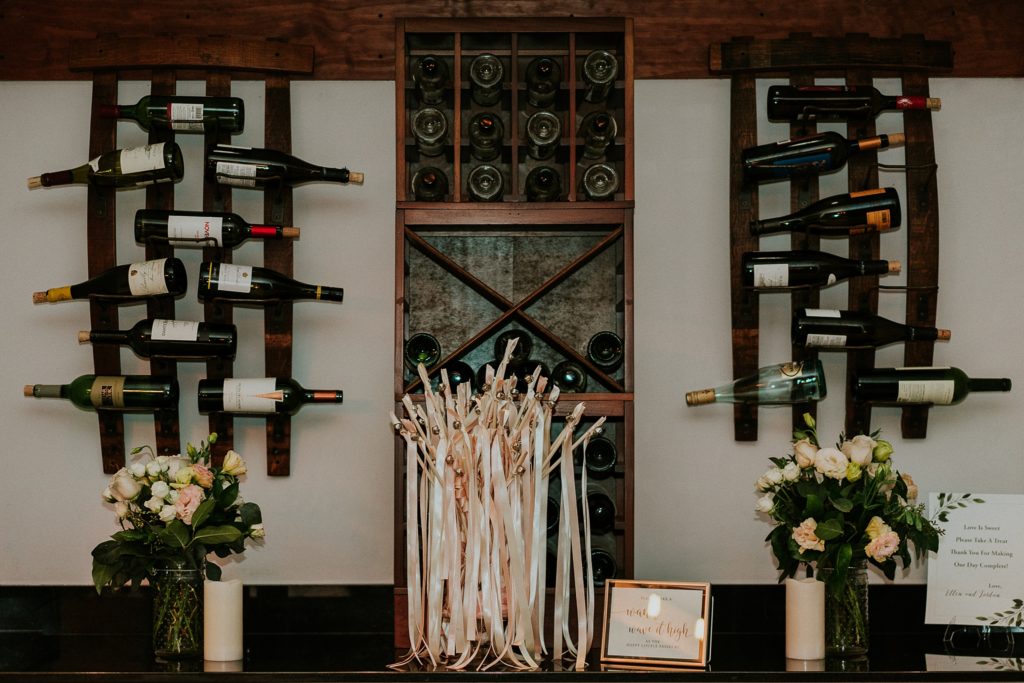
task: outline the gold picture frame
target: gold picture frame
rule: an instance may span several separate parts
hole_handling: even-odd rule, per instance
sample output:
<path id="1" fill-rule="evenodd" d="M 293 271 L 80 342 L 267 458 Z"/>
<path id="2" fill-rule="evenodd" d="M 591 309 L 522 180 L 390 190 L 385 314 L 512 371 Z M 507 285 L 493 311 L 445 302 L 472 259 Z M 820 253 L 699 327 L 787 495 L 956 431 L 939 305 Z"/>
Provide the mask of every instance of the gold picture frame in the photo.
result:
<path id="1" fill-rule="evenodd" d="M 605 582 L 603 629 L 600 660 L 611 668 L 694 667 L 705 667 L 710 659 L 711 613 L 710 583 L 645 581 L 610 579 Z"/>

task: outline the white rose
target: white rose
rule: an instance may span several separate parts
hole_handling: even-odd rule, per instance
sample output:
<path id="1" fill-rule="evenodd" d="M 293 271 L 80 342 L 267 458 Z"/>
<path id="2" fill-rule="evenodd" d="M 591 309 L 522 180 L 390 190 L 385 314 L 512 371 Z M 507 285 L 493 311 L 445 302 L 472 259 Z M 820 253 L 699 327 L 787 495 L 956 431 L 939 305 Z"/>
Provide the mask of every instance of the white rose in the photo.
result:
<path id="1" fill-rule="evenodd" d="M 800 476 L 801 469 L 796 463 L 791 461 L 785 465 L 782 471 L 783 478 L 787 481 L 796 481 Z"/>
<path id="2" fill-rule="evenodd" d="M 178 471 L 182 467 L 190 464 L 189 458 L 178 456 L 163 456 L 167 458 L 166 463 L 167 467 L 166 470 L 169 478 L 174 479 Z"/>
<path id="3" fill-rule="evenodd" d="M 224 474 L 236 476 L 241 476 L 247 472 L 247 468 L 244 460 L 240 454 L 233 450 L 228 450 L 224 458 L 222 466 L 222 470 Z"/>
<path id="4" fill-rule="evenodd" d="M 841 447 L 842 452 L 853 462 L 863 467 L 871 463 L 876 442 L 868 436 L 864 435 L 856 435 L 852 440 L 844 441 Z"/>
<path id="5" fill-rule="evenodd" d="M 251 537 L 257 539 L 261 539 L 265 538 L 266 532 L 263 524 L 261 522 L 257 524 L 253 524 L 250 528 L 250 533 Z"/>
<path id="6" fill-rule="evenodd" d="M 115 505 L 115 511 L 117 515 L 118 519 L 123 519 L 127 517 L 129 512 L 129 508 L 127 502 L 123 501 L 118 501 Z"/>
<path id="7" fill-rule="evenodd" d="M 118 501 L 132 500 L 138 495 L 142 487 L 140 483 L 131 474 L 126 468 L 121 468 L 118 472 L 113 475 L 109 486 L 112 496 Z"/>
<path id="8" fill-rule="evenodd" d="M 192 482 L 193 470 L 191 466 L 187 466 L 185 467 L 180 467 L 174 475 L 174 479 L 178 484 L 187 485 Z"/>
<path id="9" fill-rule="evenodd" d="M 770 513 L 774 507 L 774 493 L 768 493 L 758 499 L 755 508 L 757 512 L 764 513 Z"/>
<path id="10" fill-rule="evenodd" d="M 146 466 L 146 474 L 151 478 L 159 476 L 163 469 L 160 464 L 155 460 L 149 462 Z"/>
<path id="11" fill-rule="evenodd" d="M 162 481 L 157 481 L 151 485 L 151 494 L 156 498 L 165 499 L 170 492 L 170 488 L 166 482 Z"/>
<path id="12" fill-rule="evenodd" d="M 129 465 L 128 469 L 132 475 L 136 478 L 140 479 L 146 477 L 146 465 L 140 462 L 136 462 Z"/>
<path id="13" fill-rule="evenodd" d="M 144 503 L 144 507 L 155 513 L 159 513 L 162 508 L 164 504 L 162 499 L 154 496 L 150 498 Z"/>
<path id="14" fill-rule="evenodd" d="M 839 480 L 843 479 L 847 471 L 848 461 L 845 455 L 839 450 L 833 447 L 827 447 L 821 449 L 816 453 L 814 461 L 814 466 L 817 471 L 825 476 Z"/>
<path id="15" fill-rule="evenodd" d="M 797 464 L 800 468 L 805 469 L 814 465 L 815 459 L 818 449 L 815 445 L 810 442 L 809 438 L 804 438 L 794 443 L 794 452 Z"/>
<path id="16" fill-rule="evenodd" d="M 103 500 L 108 503 L 113 503 L 117 501 L 113 494 L 109 486 L 103 490 L 102 496 Z"/>
<path id="17" fill-rule="evenodd" d="M 771 484 L 763 474 L 757 481 L 755 486 L 756 490 L 762 492 L 767 491 L 771 488 Z"/>
<path id="18" fill-rule="evenodd" d="M 161 521 L 168 523 L 174 520 L 177 513 L 174 505 L 164 505 L 160 510 L 158 514 Z"/>
<path id="19" fill-rule="evenodd" d="M 767 480 L 773 484 L 776 485 L 783 481 L 783 476 L 782 472 L 779 468 L 775 467 L 768 470 L 764 475 Z"/>

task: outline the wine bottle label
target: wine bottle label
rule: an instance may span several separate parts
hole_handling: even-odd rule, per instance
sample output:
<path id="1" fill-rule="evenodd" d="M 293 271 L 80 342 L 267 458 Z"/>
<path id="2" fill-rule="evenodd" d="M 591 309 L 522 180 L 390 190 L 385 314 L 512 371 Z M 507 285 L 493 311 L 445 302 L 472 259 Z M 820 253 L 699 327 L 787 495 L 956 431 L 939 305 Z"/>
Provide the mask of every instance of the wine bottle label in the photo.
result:
<path id="1" fill-rule="evenodd" d="M 953 380 L 902 380 L 898 381 L 897 403 L 931 403 L 939 405 L 948 405 L 952 403 L 955 388 Z"/>
<path id="2" fill-rule="evenodd" d="M 868 212 L 866 218 L 867 225 L 872 229 L 879 232 L 888 231 L 891 227 L 891 212 L 887 209 Z"/>
<path id="3" fill-rule="evenodd" d="M 252 266 L 246 266 L 224 263 L 220 263 L 216 284 L 218 290 L 232 292 L 249 293 L 251 290 L 252 274 Z"/>
<path id="4" fill-rule="evenodd" d="M 167 234 L 169 240 L 185 240 L 189 242 L 197 240 L 211 240 L 214 245 L 218 246 L 222 245 L 222 234 L 223 218 L 215 216 L 194 216 L 172 215 L 168 217 Z"/>
<path id="5" fill-rule="evenodd" d="M 167 105 L 167 114 L 170 121 L 172 130 L 189 131 L 203 131 L 204 107 L 203 103 L 188 103 L 172 102 Z"/>
<path id="6" fill-rule="evenodd" d="M 152 341 L 196 341 L 198 338 L 199 322 L 193 321 L 158 319 L 154 319 L 152 323 L 151 334 Z"/>
<path id="7" fill-rule="evenodd" d="M 219 183 L 229 185 L 240 187 L 255 187 L 256 166 L 231 162 L 217 161 L 215 171 Z"/>
<path id="8" fill-rule="evenodd" d="M 830 286 L 836 283 L 838 279 L 836 275 L 833 273 L 829 273 L 827 277 L 827 281 L 826 284 Z"/>
<path id="9" fill-rule="evenodd" d="M 225 379 L 223 386 L 223 412 L 270 413 L 275 412 L 278 397 L 281 393 L 276 391 L 276 378 L 268 378 L 232 379 Z"/>
<path id="10" fill-rule="evenodd" d="M 133 296 L 151 296 L 167 294 L 168 290 L 165 275 L 165 266 L 167 259 L 154 260 L 130 264 L 128 271 L 128 282 L 130 291 Z"/>
<path id="11" fill-rule="evenodd" d="M 112 408 L 117 409 L 124 408 L 124 386 L 125 378 L 121 376 L 98 376 L 94 380 L 90 390 L 90 401 L 94 408 Z"/>
<path id="12" fill-rule="evenodd" d="M 847 335 L 821 334 L 808 334 L 806 339 L 805 346 L 809 348 L 846 348 Z"/>
<path id="13" fill-rule="evenodd" d="M 137 173 L 161 169 L 165 167 L 164 156 L 164 142 L 155 144 L 121 150 L 120 159 L 120 169 L 122 174 Z"/>
<path id="14" fill-rule="evenodd" d="M 840 318 L 841 314 L 839 310 L 831 309 L 816 309 L 808 308 L 806 311 L 806 315 L 810 317 L 819 317 Z"/>
<path id="15" fill-rule="evenodd" d="M 786 287 L 789 285 L 789 267 L 785 264 L 767 264 L 763 265 L 754 265 L 753 271 L 754 277 L 754 286 L 763 288 Z"/>

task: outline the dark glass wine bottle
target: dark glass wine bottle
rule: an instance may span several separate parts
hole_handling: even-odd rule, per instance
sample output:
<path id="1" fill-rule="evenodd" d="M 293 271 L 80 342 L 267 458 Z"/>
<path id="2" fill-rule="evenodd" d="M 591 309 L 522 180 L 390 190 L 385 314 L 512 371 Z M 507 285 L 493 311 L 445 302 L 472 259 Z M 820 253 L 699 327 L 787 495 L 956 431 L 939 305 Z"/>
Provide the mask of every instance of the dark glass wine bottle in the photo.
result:
<path id="1" fill-rule="evenodd" d="M 528 147 L 528 154 L 535 159 L 542 160 L 551 158 L 556 152 L 561 136 L 561 121 L 557 115 L 549 111 L 539 111 L 530 116 L 526 123 L 526 132 Z"/>
<path id="2" fill-rule="evenodd" d="M 916 96 L 885 96 L 872 86 L 798 86 L 774 85 L 769 88 L 767 103 L 767 113 L 770 120 L 840 121 L 845 120 L 860 120 L 873 118 L 884 110 L 918 110 L 925 109 L 938 110 L 941 106 L 941 99 Z"/>
<path id="3" fill-rule="evenodd" d="M 78 377 L 69 384 L 57 385 L 36 384 L 24 386 L 24 393 L 26 397 L 67 399 L 80 408 L 88 410 L 134 411 L 149 411 L 177 408 L 179 394 L 179 387 L 176 378 L 144 375 L 124 375 L 110 376 L 84 375 Z"/>
<path id="4" fill-rule="evenodd" d="M 552 372 L 552 381 L 562 392 L 581 393 L 585 391 L 587 386 L 587 375 L 583 367 L 575 361 L 570 359 L 562 361 L 556 364 Z"/>
<path id="5" fill-rule="evenodd" d="M 412 135 L 416 142 L 417 149 L 422 156 L 436 157 L 444 153 L 448 124 L 445 115 L 441 110 L 433 107 L 425 107 L 415 112 L 412 116 Z"/>
<path id="6" fill-rule="evenodd" d="M 518 329 L 508 329 L 499 334 L 494 343 L 494 352 L 495 358 L 500 359 L 504 357 L 508 342 L 514 339 L 518 340 L 509 358 L 512 362 L 524 361 L 529 357 L 533 349 L 532 337 L 526 331 Z"/>
<path id="7" fill-rule="evenodd" d="M 824 373 L 820 359 L 812 362 L 791 362 L 763 367 L 756 374 L 742 378 L 716 388 L 710 388 L 686 393 L 686 402 L 688 406 L 702 405 L 716 402 L 745 403 L 765 405 L 774 404 L 791 404 L 822 400 L 826 397 L 827 391 Z"/>
<path id="8" fill-rule="evenodd" d="M 257 224 L 250 224 L 234 213 L 188 211 L 153 209 L 140 209 L 135 213 L 134 230 L 136 242 L 143 244 L 150 242 L 165 242 L 177 247 L 212 247 L 233 248 L 251 238 L 270 239 L 297 238 L 300 233 L 300 228 Z"/>
<path id="9" fill-rule="evenodd" d="M 550 368 L 542 361 L 532 358 L 528 358 L 524 360 L 510 361 L 507 367 L 506 377 L 514 375 L 517 379 L 516 386 L 516 390 L 521 393 L 526 393 L 530 384 L 535 382 L 540 377 L 551 377 Z"/>
<path id="10" fill-rule="evenodd" d="M 237 346 L 237 328 L 232 324 L 160 319 L 145 319 L 136 323 L 132 328 L 125 330 L 102 330 L 80 331 L 78 338 L 80 343 L 128 345 L 141 358 L 169 358 L 181 360 L 201 360 L 215 358 L 234 358 Z"/>
<path id="11" fill-rule="evenodd" d="M 550 166 L 541 166 L 535 168 L 528 173 L 525 183 L 527 197 L 529 201 L 539 202 L 544 201 L 557 201 L 561 193 L 561 180 L 558 171 Z"/>
<path id="12" fill-rule="evenodd" d="M 899 260 L 853 260 L 825 252 L 809 250 L 746 252 L 741 257 L 743 286 L 760 290 L 787 289 L 810 287 L 824 287 L 852 277 L 890 273 L 897 274 L 902 268 Z"/>
<path id="13" fill-rule="evenodd" d="M 618 60 L 612 53 L 605 50 L 594 50 L 588 54 L 583 63 L 582 76 L 586 89 L 583 99 L 588 102 L 601 102 L 607 99 L 618 73 Z"/>
<path id="14" fill-rule="evenodd" d="M 599 478 L 607 477 L 614 472 L 617 462 L 617 450 L 614 443 L 605 436 L 597 436 L 590 439 L 585 452 L 585 462 L 588 473 Z"/>
<path id="15" fill-rule="evenodd" d="M 1012 386 L 1011 380 L 1006 378 L 972 378 L 959 368 L 951 367 L 904 367 L 900 368 L 879 368 L 854 371 L 851 380 L 852 394 L 856 401 L 879 404 L 950 405 L 960 403 L 972 392 L 1010 391 Z"/>
<path id="16" fill-rule="evenodd" d="M 595 482 L 588 482 L 587 489 L 587 507 L 590 524 L 590 531 L 592 535 L 599 535 L 614 531 L 616 512 L 614 501 L 602 485 Z"/>
<path id="17" fill-rule="evenodd" d="M 427 369 L 432 367 L 441 359 L 441 346 L 435 337 L 428 333 L 420 332 L 414 334 L 406 341 L 404 349 L 404 358 L 406 366 L 414 372 L 421 362 Z"/>
<path id="18" fill-rule="evenodd" d="M 528 102 L 535 107 L 542 108 L 552 107 L 559 89 L 561 77 L 561 67 L 558 61 L 549 57 L 537 57 L 528 64 L 525 75 Z"/>
<path id="19" fill-rule="evenodd" d="M 613 142 L 617 134 L 617 124 L 615 119 L 608 111 L 596 111 L 586 115 L 580 125 L 579 135 L 584 139 L 583 157 L 590 159 L 598 159 L 604 156 L 606 151 Z"/>
<path id="20" fill-rule="evenodd" d="M 808 136 L 748 148 L 742 152 L 741 160 L 744 178 L 749 181 L 765 181 L 820 174 L 840 169 L 850 156 L 862 151 L 902 145 L 906 136 L 900 133 L 879 135 L 862 139 L 848 140 L 838 133 L 827 131 Z"/>
<path id="21" fill-rule="evenodd" d="M 482 164 L 473 168 L 469 175 L 467 185 L 470 199 L 474 201 L 487 202 L 501 201 L 503 194 L 503 178 L 499 169 L 489 164 Z"/>
<path id="22" fill-rule="evenodd" d="M 136 121 L 142 129 L 148 131 L 156 129 L 187 133 L 211 130 L 232 134 L 242 132 L 244 125 L 244 102 L 239 98 L 172 95 L 168 96 L 149 95 L 142 97 L 135 105 L 104 105 L 97 108 L 96 113 L 99 117 L 129 119 Z"/>
<path id="23" fill-rule="evenodd" d="M 184 174 L 183 158 L 179 146 L 174 142 L 163 142 L 139 147 L 120 149 L 105 153 L 78 167 L 62 171 L 46 173 L 28 179 L 28 189 L 73 184 L 89 184 L 99 187 L 112 187 L 122 189 L 141 187 L 157 183 L 174 182 L 181 180 Z"/>
<path id="24" fill-rule="evenodd" d="M 335 404 L 343 402 L 343 392 L 339 390 L 307 390 L 292 378 L 255 378 L 201 379 L 198 385 L 198 409 L 200 413 L 223 412 L 246 414 L 286 413 L 293 416 L 306 403 L 330 403 Z"/>
<path id="25" fill-rule="evenodd" d="M 592 363 L 607 373 L 615 371 L 622 364 L 624 349 L 622 339 L 614 332 L 606 330 L 594 334 L 587 343 L 586 356 Z"/>
<path id="26" fill-rule="evenodd" d="M 906 325 L 866 312 L 826 309 L 797 308 L 792 315 L 791 336 L 794 345 L 808 348 L 825 349 L 844 349 L 875 348 L 896 342 L 950 340 L 950 330 Z"/>
<path id="27" fill-rule="evenodd" d="M 481 161 L 492 161 L 500 156 L 502 148 L 504 129 L 501 119 L 495 114 L 491 112 L 482 112 L 472 118 L 469 125 L 470 152 L 472 157 Z"/>
<path id="28" fill-rule="evenodd" d="M 309 300 L 342 302 L 344 289 L 304 283 L 267 268 L 232 264 L 205 260 L 200 266 L 198 290 L 199 301 L 223 301 L 259 303 L 263 302 Z"/>
<path id="29" fill-rule="evenodd" d="M 460 384 L 468 384 L 471 390 L 475 388 L 474 381 L 474 374 L 472 368 L 466 363 L 462 361 L 451 361 L 444 366 L 444 370 L 448 377 L 449 385 L 454 393 Z"/>
<path id="30" fill-rule="evenodd" d="M 33 303 L 55 302 L 96 297 L 118 299 L 135 299 L 166 295 L 177 296 L 185 293 L 187 286 L 187 275 L 183 263 L 179 259 L 173 257 L 117 266 L 81 283 L 55 288 L 33 293 Z"/>
<path id="31" fill-rule="evenodd" d="M 619 187 L 619 175 L 612 164 L 601 162 L 589 166 L 583 174 L 582 183 L 584 193 L 589 200 L 598 201 L 612 200 Z"/>
<path id="32" fill-rule="evenodd" d="M 486 363 L 479 366 L 474 376 L 475 382 L 475 386 L 482 391 L 485 387 L 489 387 L 487 380 L 487 366 L 489 365 L 492 369 L 496 371 L 498 367 L 499 361 L 494 358 Z"/>
<path id="33" fill-rule="evenodd" d="M 449 80 L 449 70 L 447 62 L 433 55 L 427 55 L 415 61 L 412 68 L 412 79 L 422 104 L 439 105 L 443 100 L 444 90 Z"/>
<path id="34" fill-rule="evenodd" d="M 346 168 L 336 168 L 313 165 L 294 156 L 277 150 L 218 144 L 207 149 L 206 162 L 206 174 L 218 183 L 236 187 L 261 189 L 282 184 L 291 186 L 319 181 L 361 185 L 364 179 L 363 173 L 350 171 Z"/>
<path id="35" fill-rule="evenodd" d="M 888 187 L 831 196 L 817 201 L 794 213 L 776 218 L 751 221 L 751 234 L 758 235 L 790 231 L 804 231 L 824 236 L 844 236 L 875 232 L 883 232 L 901 226 L 901 211 L 899 198 L 895 188 Z"/>
<path id="36" fill-rule="evenodd" d="M 480 106 L 489 107 L 498 103 L 500 99 L 502 90 L 503 68 L 501 60 L 493 54 L 485 53 L 474 58 L 470 64 L 469 73 L 472 100 Z"/>
<path id="37" fill-rule="evenodd" d="M 603 585 L 607 580 L 616 578 L 618 574 L 618 565 L 615 555 L 615 543 L 613 534 L 606 534 L 591 538 L 591 563 L 594 585 Z"/>
<path id="38" fill-rule="evenodd" d="M 448 182 L 447 177 L 441 169 L 427 165 L 417 170 L 412 179 L 412 189 L 416 201 L 428 201 L 437 202 L 444 201 L 448 193 Z"/>

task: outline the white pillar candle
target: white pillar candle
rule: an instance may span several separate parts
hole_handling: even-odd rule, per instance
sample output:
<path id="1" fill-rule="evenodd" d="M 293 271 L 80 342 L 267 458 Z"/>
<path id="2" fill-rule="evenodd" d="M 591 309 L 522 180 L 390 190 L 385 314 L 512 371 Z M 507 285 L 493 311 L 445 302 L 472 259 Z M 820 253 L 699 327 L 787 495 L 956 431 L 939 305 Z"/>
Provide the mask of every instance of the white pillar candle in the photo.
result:
<path id="1" fill-rule="evenodd" d="M 786 655 L 788 659 L 810 660 L 823 659 L 825 655 L 824 620 L 825 588 L 824 583 L 812 578 L 790 579 L 785 580 L 786 594 Z"/>
<path id="2" fill-rule="evenodd" d="M 204 659 L 215 661 L 231 661 L 240 660 L 244 658 L 243 641 L 243 593 L 241 580 L 217 581 L 206 580 L 204 584 Z"/>

